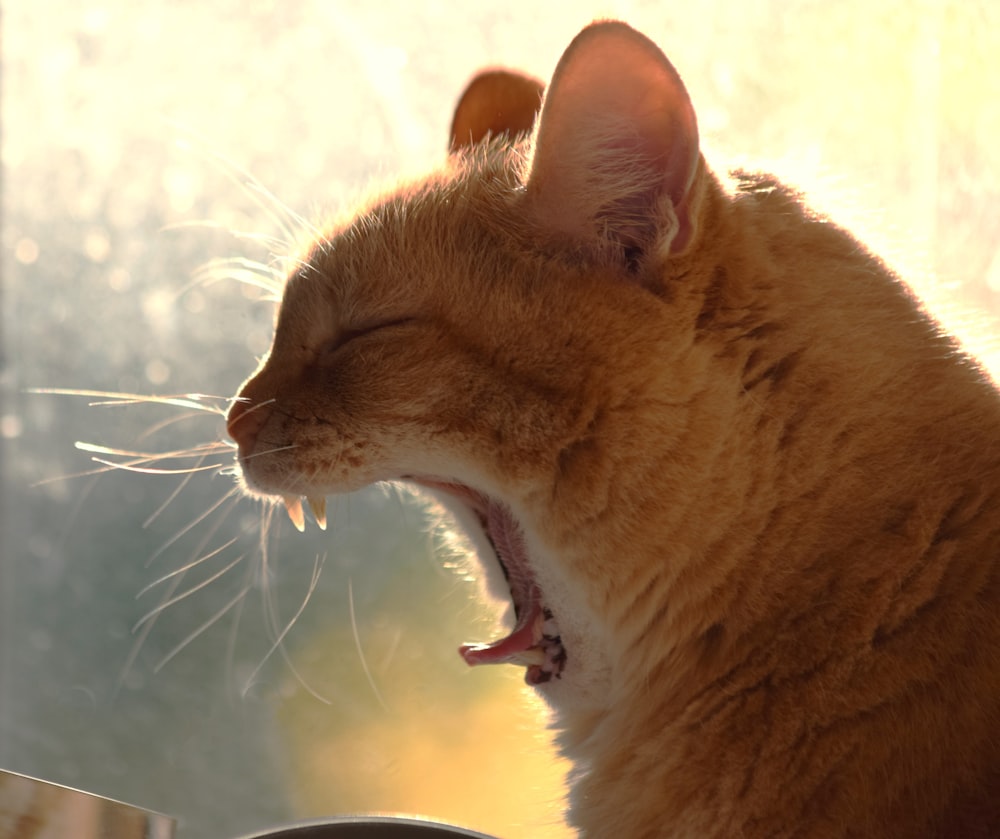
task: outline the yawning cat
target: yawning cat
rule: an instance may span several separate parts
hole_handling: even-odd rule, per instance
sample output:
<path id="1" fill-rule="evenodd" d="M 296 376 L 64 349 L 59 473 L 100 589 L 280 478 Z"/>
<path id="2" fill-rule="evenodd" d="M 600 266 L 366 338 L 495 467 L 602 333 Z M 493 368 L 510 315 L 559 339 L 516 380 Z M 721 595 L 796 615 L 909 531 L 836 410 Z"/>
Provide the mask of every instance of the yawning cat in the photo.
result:
<path id="1" fill-rule="evenodd" d="M 650 40 L 619 22 L 585 28 L 567 49 L 548 88 L 532 139 L 516 138 L 525 109 L 535 112 L 541 87 L 521 79 L 520 95 L 500 106 L 466 107 L 451 142 L 456 151 L 442 170 L 381 196 L 307 246 L 287 282 L 270 354 L 242 390 L 228 417 L 247 491 L 282 498 L 300 526 L 303 496 L 322 520 L 323 497 L 383 481 L 411 481 L 448 496 L 484 529 L 506 574 L 518 621 L 506 639 L 461 648 L 468 663 L 516 662 L 551 702 L 565 753 L 575 761 L 569 818 L 586 837 L 1000 836 L 1000 398 L 985 375 L 922 311 L 905 286 L 849 234 L 804 207 L 799 196 L 769 176 L 737 172 L 723 182 L 701 158 L 695 113 L 678 73 Z"/>

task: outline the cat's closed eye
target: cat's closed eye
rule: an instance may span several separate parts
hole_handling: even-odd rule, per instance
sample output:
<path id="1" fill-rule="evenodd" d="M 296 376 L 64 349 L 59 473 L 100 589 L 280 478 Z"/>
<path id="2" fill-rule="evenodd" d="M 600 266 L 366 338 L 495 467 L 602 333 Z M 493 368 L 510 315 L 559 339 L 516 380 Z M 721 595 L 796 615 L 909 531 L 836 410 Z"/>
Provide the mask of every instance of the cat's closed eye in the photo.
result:
<path id="1" fill-rule="evenodd" d="M 330 359 L 346 346 L 358 340 L 372 335 L 376 333 L 382 333 L 395 328 L 413 323 L 415 318 L 407 317 L 403 317 L 395 319 L 375 322 L 368 325 L 339 331 L 335 337 L 322 345 L 317 355 L 320 360 Z"/>

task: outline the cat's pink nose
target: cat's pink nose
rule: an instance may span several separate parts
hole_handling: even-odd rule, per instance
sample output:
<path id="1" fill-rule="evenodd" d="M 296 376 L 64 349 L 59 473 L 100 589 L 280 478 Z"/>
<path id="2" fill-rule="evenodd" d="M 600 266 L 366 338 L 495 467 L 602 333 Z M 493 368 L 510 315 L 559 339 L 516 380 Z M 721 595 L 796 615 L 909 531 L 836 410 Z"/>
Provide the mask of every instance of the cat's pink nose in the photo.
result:
<path id="1" fill-rule="evenodd" d="M 267 418 L 268 411 L 259 404 L 255 404 L 244 398 L 240 398 L 232 404 L 227 417 L 227 431 L 229 435 L 237 444 L 242 452 L 250 452 L 253 448 L 257 437 Z"/>

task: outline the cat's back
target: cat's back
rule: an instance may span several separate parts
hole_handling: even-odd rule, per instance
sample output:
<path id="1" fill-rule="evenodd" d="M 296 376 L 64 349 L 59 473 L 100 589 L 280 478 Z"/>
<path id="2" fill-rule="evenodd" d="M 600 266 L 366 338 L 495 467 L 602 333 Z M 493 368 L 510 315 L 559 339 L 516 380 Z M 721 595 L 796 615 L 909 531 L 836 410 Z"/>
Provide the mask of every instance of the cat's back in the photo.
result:
<path id="1" fill-rule="evenodd" d="M 644 787 L 640 775 L 646 771 L 688 777 L 669 807 L 693 820 L 690 835 L 959 837 L 1000 835 L 1000 399 L 988 375 L 924 314 L 908 288 L 848 233 L 806 208 L 799 195 L 767 175 L 736 173 L 732 183 L 707 182 L 702 211 L 702 246 L 680 270 L 698 307 L 691 339 L 711 361 L 711 422 L 688 445 L 718 447 L 720 412 L 726 412 L 727 451 L 703 466 L 677 503 L 729 503 L 724 514 L 699 510 L 685 527 L 643 534 L 654 546 L 696 545 L 701 588 L 696 609 L 678 616 L 659 638 L 672 652 L 658 661 L 651 650 L 636 654 L 636 676 L 676 687 L 654 700 L 639 687 L 628 713 L 642 707 L 649 730 L 667 720 L 662 757 L 621 783 L 651 799 L 637 812 L 656 813 L 656 782 Z M 656 834 L 653 825 L 636 822 L 637 835 Z M 621 752 L 644 747 L 640 736 Z M 677 590 L 671 606 L 685 612 Z"/>

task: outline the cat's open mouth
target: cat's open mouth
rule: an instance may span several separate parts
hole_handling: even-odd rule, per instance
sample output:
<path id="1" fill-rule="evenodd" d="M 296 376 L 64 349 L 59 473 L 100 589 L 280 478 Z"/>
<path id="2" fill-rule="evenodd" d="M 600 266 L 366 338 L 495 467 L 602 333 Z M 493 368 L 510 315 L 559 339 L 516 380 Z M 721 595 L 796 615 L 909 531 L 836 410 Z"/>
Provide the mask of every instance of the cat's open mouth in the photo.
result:
<path id="1" fill-rule="evenodd" d="M 525 678 L 528 684 L 538 685 L 560 676 L 567 658 L 553 614 L 545 604 L 530 567 L 520 527 L 507 506 L 461 484 L 426 478 L 411 478 L 414 482 L 431 489 L 442 491 L 459 500 L 472 510 L 490 542 L 506 578 L 515 610 L 516 625 L 509 635 L 489 643 L 463 644 L 458 651 L 469 665 L 509 663 L 527 666 Z"/>
<path id="2" fill-rule="evenodd" d="M 446 493 L 466 505 L 475 515 L 492 546 L 508 583 L 516 617 L 515 627 L 507 636 L 488 643 L 466 643 L 459 648 L 460 655 L 470 665 L 510 663 L 527 667 L 525 679 L 529 685 L 539 685 L 560 677 L 567 658 L 558 627 L 551 611 L 545 604 L 529 564 L 520 527 L 507 506 L 465 485 L 431 478 L 406 477 L 411 481 L 432 490 Z M 301 499 L 286 497 L 284 501 L 294 524 L 301 530 L 304 520 Z M 320 526 L 325 526 L 325 505 L 322 499 L 307 498 Z"/>

